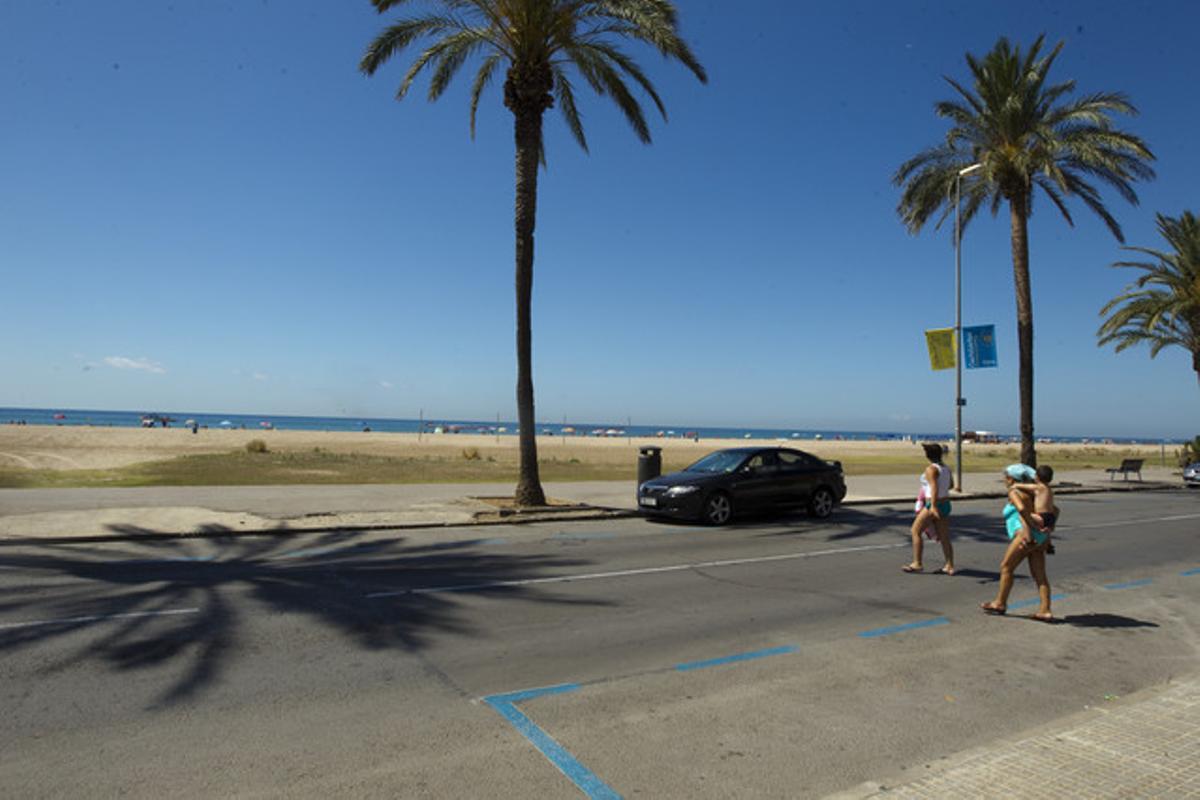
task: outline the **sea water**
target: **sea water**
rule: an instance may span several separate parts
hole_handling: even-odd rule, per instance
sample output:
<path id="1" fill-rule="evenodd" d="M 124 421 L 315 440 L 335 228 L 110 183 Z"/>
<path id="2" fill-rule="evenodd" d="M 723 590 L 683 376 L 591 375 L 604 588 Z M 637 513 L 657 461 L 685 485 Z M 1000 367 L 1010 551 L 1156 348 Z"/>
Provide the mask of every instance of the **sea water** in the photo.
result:
<path id="1" fill-rule="evenodd" d="M 266 429 L 320 431 L 346 431 L 474 433 L 503 436 L 515 435 L 519 426 L 515 422 L 444 419 L 426 420 L 366 417 L 304 416 L 173 411 L 128 411 L 68 409 L 0 408 L 0 424 L 56 425 L 106 427 L 142 427 L 144 419 L 174 427 L 184 427 L 191 422 L 206 429 Z M 798 427 L 784 428 L 718 427 L 681 424 L 672 426 L 579 422 L 538 423 L 538 434 L 553 435 L 643 437 L 770 440 L 833 440 L 872 441 L 883 440 L 944 441 L 954 439 L 953 433 L 944 432 L 844 431 Z M 1062 442 L 1102 441 L 1122 443 L 1155 442 L 1159 440 L 1122 437 L 1056 437 L 1040 437 Z M 1020 441 L 1017 437 L 1003 436 L 1004 441 Z"/>

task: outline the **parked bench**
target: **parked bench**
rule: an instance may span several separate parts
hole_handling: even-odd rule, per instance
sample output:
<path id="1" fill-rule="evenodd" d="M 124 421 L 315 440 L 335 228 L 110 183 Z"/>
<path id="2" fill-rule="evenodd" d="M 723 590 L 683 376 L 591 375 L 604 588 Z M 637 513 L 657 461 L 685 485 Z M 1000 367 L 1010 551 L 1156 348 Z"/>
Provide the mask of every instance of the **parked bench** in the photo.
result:
<path id="1" fill-rule="evenodd" d="M 1129 473 L 1135 473 L 1140 482 L 1142 479 L 1140 472 L 1145 459 L 1123 459 L 1119 467 L 1105 469 L 1110 475 L 1110 480 L 1114 480 L 1116 474 L 1122 474 L 1125 480 L 1129 480 Z"/>

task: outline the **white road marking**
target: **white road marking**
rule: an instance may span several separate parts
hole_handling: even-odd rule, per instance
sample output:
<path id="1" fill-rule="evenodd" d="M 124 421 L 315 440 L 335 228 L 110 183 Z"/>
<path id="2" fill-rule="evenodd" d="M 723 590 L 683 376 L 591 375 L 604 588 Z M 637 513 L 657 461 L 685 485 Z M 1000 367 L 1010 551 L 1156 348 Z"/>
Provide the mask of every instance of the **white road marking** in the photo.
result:
<path id="1" fill-rule="evenodd" d="M 634 569 L 561 576 L 394 590 L 370 593 L 364 596 L 373 599 L 399 596 L 471 591 L 524 586 L 658 574 L 704 568 L 711 568 L 811 558 L 823 556 L 879 550 L 907 548 L 912 545 L 907 540 L 900 543 L 881 545 L 874 545 L 768 556 L 687 563 Z M 1200 514 L 1186 514 L 1153 518 L 1071 526 L 1062 526 L 1062 530 L 1080 530 L 1135 525 L 1149 523 L 1200 519 Z"/>
<path id="2" fill-rule="evenodd" d="M 51 625 L 66 625 L 78 623 L 157 616 L 176 615 L 198 613 L 200 609 L 196 608 L 184 608 L 159 611 L 122 613 L 103 615 L 94 615 L 60 619 L 7 623 L 0 623 L 0 630 L 4 630 Z"/>
<path id="3" fill-rule="evenodd" d="M 1103 523 L 1097 523 L 1067 526 L 1061 526 L 1061 530 L 1083 530 L 1097 528 L 1119 527 L 1159 522 L 1181 521 L 1195 519 L 1200 519 L 1200 514 L 1186 514 L 1179 515 L 1140 519 L 1118 521 Z"/>
<path id="4" fill-rule="evenodd" d="M 366 598 L 380 598 L 405 595 L 420 595 L 445 592 L 472 591 L 487 589 L 637 576 L 691 570 L 811 558 L 822 556 L 911 547 L 910 542 L 843 548 L 768 556 L 718 560 L 623 570 L 561 576 L 420 588 L 370 593 Z"/>

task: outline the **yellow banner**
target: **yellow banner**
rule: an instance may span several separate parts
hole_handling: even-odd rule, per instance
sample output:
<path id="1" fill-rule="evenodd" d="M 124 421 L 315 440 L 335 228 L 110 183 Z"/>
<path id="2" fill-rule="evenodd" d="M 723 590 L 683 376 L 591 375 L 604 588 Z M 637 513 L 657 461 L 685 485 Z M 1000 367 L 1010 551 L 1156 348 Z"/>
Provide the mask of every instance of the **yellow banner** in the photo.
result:
<path id="1" fill-rule="evenodd" d="M 925 332 L 932 370 L 950 369 L 956 367 L 956 346 L 953 328 L 944 328 L 942 329 L 932 329 Z"/>

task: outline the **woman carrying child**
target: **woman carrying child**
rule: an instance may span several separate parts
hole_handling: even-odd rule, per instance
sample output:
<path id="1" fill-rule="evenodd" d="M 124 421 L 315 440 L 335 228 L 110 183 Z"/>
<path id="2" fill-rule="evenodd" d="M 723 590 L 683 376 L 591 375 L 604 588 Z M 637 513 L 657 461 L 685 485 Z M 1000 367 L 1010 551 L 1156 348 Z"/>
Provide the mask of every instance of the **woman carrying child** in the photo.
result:
<path id="1" fill-rule="evenodd" d="M 1040 608 L 1031 618 L 1049 623 L 1054 620 L 1051 610 L 1051 590 L 1045 567 L 1050 534 L 1034 521 L 1034 492 L 1028 488 L 1038 477 L 1033 468 L 1023 464 L 1013 464 L 1006 468 L 1004 476 L 1009 500 L 1003 511 L 1007 533 L 1010 543 L 1001 563 L 998 593 L 993 601 L 981 604 L 982 611 L 989 614 L 1002 615 L 1006 613 L 1008 597 L 1011 591 L 1016 567 L 1028 557 L 1031 574 L 1038 588 Z M 1037 515 L 1043 518 L 1056 510 Z"/>

